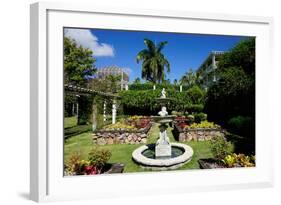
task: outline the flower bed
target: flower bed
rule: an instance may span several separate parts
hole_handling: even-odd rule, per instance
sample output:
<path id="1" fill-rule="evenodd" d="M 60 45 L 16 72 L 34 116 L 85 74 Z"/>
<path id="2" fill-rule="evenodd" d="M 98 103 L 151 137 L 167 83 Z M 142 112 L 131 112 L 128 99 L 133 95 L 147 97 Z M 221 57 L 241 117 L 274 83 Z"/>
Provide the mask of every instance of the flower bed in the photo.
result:
<path id="1" fill-rule="evenodd" d="M 200 166 L 201 169 L 206 169 L 225 168 L 231 168 L 250 167 L 255 167 L 255 156 L 248 156 L 244 154 L 237 154 L 234 153 L 227 155 L 224 159 L 220 160 L 211 158 L 207 159 L 202 159 L 198 160 L 198 162 Z"/>
<path id="2" fill-rule="evenodd" d="M 152 125 L 151 120 L 151 118 L 147 117 L 137 116 L 133 116 L 128 118 L 128 119 L 118 123 L 106 126 L 100 130 L 93 133 L 92 138 L 93 136 L 93 143 L 96 144 L 100 145 L 111 144 L 145 144 L 147 141 L 147 134 Z"/>
<path id="3" fill-rule="evenodd" d="M 217 125 L 213 123 L 205 121 L 200 122 L 202 123 L 193 123 L 189 125 L 183 122 L 175 123 L 174 126 L 174 134 L 178 141 L 182 142 L 187 141 L 201 141 L 210 140 L 218 136 L 224 136 L 224 131 Z"/>

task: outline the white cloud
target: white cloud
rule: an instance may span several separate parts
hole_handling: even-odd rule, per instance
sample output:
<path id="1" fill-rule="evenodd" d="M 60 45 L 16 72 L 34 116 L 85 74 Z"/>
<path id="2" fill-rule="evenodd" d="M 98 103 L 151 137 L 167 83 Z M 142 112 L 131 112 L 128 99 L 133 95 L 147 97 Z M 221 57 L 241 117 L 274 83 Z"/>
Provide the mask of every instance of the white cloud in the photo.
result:
<path id="1" fill-rule="evenodd" d="M 113 57 L 114 55 L 114 50 L 113 46 L 105 43 L 101 43 L 99 42 L 97 37 L 91 33 L 89 29 L 65 29 L 64 31 L 64 35 L 67 37 L 74 39 L 77 43 L 78 44 L 86 48 L 92 49 L 94 57 L 95 56 L 108 56 Z"/>

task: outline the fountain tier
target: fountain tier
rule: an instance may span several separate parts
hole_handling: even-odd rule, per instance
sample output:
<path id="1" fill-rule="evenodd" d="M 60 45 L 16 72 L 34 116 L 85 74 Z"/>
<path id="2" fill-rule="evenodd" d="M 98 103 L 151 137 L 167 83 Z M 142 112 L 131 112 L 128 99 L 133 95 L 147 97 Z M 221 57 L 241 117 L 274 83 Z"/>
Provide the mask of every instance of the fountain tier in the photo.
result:
<path id="1" fill-rule="evenodd" d="M 166 92 L 164 88 L 161 93 L 161 97 L 156 99 L 161 106 L 161 111 L 158 112 L 159 116 L 152 116 L 153 119 L 160 124 L 159 127 L 160 132 L 159 133 L 159 137 L 156 143 L 151 145 L 144 145 L 138 148 L 134 151 L 132 155 L 133 159 L 143 167 L 148 169 L 155 170 L 161 170 L 176 169 L 186 163 L 190 161 L 193 154 L 193 151 L 191 147 L 187 145 L 179 143 L 171 143 L 167 134 L 167 123 L 172 122 L 176 116 L 172 115 L 168 115 L 167 111 L 166 106 L 171 99 L 166 98 Z"/>

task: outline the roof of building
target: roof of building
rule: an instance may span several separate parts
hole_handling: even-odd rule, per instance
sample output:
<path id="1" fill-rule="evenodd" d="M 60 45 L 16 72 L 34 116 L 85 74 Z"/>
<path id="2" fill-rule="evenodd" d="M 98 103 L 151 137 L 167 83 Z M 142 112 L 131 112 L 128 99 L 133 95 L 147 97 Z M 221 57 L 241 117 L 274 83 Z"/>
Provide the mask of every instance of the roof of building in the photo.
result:
<path id="1" fill-rule="evenodd" d="M 98 77 L 103 77 L 107 75 L 123 75 L 123 79 L 128 81 L 129 75 L 129 73 L 125 70 L 127 69 L 121 68 L 120 67 L 113 65 L 115 66 L 109 66 L 101 68 L 98 68 L 95 75 Z"/>

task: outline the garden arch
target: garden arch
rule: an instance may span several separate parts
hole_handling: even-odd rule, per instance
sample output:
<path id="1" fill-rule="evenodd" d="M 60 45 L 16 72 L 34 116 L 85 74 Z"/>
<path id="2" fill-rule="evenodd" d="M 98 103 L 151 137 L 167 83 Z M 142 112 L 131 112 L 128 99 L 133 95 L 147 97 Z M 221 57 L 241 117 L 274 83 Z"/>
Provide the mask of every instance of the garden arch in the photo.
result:
<path id="1" fill-rule="evenodd" d="M 92 127 L 93 131 L 96 130 L 97 126 L 97 117 L 98 109 L 96 101 L 96 96 L 99 96 L 97 95 L 104 97 L 103 112 L 104 119 L 106 117 L 106 113 L 105 113 L 107 101 L 110 100 L 112 101 L 112 124 L 115 124 L 116 122 L 117 108 L 117 99 L 119 99 L 121 97 L 112 93 L 103 92 L 90 89 L 72 85 L 68 84 L 65 84 L 64 87 L 65 94 L 67 94 L 75 96 L 92 96 L 91 108 L 92 120 Z M 79 102 L 78 100 L 78 104 L 77 108 L 79 106 Z"/>

